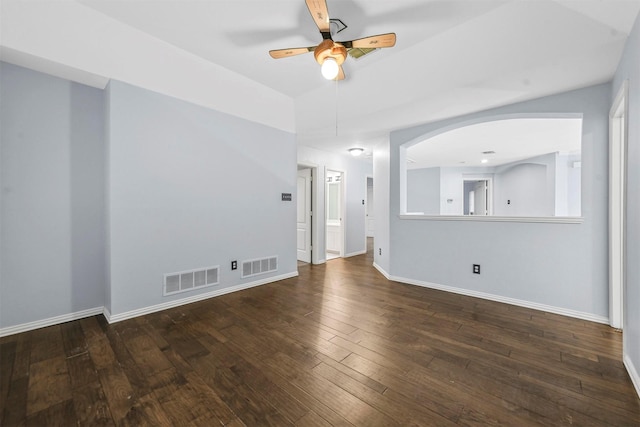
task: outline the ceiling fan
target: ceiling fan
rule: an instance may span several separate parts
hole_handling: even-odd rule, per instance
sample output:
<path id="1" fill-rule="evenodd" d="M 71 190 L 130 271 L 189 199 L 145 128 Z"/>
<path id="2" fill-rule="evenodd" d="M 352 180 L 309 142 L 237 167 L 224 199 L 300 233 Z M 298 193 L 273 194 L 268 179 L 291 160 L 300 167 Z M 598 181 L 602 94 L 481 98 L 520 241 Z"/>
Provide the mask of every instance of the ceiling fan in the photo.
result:
<path id="1" fill-rule="evenodd" d="M 314 56 L 316 60 L 321 66 L 322 75 L 329 80 L 341 80 L 345 78 L 344 71 L 342 65 L 346 58 L 348 52 L 354 49 L 370 49 L 392 47 L 395 45 L 396 37 L 395 33 L 389 33 L 371 36 L 349 41 L 337 42 L 332 39 L 330 27 L 330 20 L 326 0 L 305 0 L 310 13 L 316 24 L 323 38 L 322 42 L 318 46 L 296 48 L 280 49 L 269 51 L 270 56 L 277 59 L 294 56 L 310 52 L 314 52 Z"/>

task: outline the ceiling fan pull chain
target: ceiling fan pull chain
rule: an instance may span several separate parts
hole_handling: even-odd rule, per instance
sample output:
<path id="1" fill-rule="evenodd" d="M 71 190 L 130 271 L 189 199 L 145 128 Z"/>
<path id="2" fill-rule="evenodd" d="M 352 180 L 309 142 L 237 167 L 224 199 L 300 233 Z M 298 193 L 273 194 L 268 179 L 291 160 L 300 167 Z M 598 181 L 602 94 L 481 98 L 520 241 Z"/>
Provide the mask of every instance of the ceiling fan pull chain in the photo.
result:
<path id="1" fill-rule="evenodd" d="M 338 134 L 338 79 L 334 79 L 335 85 L 335 135 L 337 138 Z"/>

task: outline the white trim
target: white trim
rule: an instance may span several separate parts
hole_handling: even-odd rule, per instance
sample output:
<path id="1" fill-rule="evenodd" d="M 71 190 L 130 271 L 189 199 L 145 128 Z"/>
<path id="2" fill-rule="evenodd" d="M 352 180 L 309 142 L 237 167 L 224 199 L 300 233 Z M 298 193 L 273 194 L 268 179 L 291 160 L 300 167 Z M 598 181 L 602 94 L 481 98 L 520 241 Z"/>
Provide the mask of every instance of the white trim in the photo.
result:
<path id="1" fill-rule="evenodd" d="M 16 334 L 42 328 L 80 319 L 93 316 L 98 315 L 103 313 L 103 307 L 97 307 L 80 311 L 35 321 L 12 326 L 3 328 L 0 328 L 0 337 Z"/>
<path id="2" fill-rule="evenodd" d="M 600 316 L 593 314 L 544 304 L 486 293 L 443 285 L 395 276 L 389 276 L 389 280 L 433 289 L 494 301 L 533 309 L 557 314 L 603 324 L 608 324 L 608 317 Z"/>
<path id="3" fill-rule="evenodd" d="M 320 264 L 324 262 L 320 257 L 323 253 L 318 249 L 321 247 L 320 243 L 320 232 L 326 228 L 319 222 L 319 218 L 324 218 L 324 214 L 320 215 L 320 211 L 318 203 L 319 187 L 324 185 L 325 177 L 320 177 L 320 172 L 321 168 L 318 164 L 310 162 L 298 162 L 296 166 L 300 166 L 311 169 L 311 244 L 311 264 Z M 324 192 L 324 187 L 322 191 Z"/>
<path id="4" fill-rule="evenodd" d="M 366 254 L 366 249 L 364 250 L 353 252 L 346 254 L 343 256 L 344 258 L 356 256 Z"/>
<path id="5" fill-rule="evenodd" d="M 374 261 L 373 266 L 376 270 L 377 270 L 388 280 L 393 280 L 389 277 L 391 276 L 380 266 L 376 263 Z"/>
<path id="6" fill-rule="evenodd" d="M 341 175 L 340 186 L 340 192 L 339 196 L 340 200 L 340 238 L 341 244 L 339 253 L 339 257 L 341 258 L 345 257 L 347 231 L 346 200 L 347 188 L 346 183 L 347 179 L 347 175 L 345 171 L 340 169 L 330 167 L 325 165 L 324 188 L 324 211 L 325 215 L 324 222 L 324 231 L 325 253 L 328 252 L 327 247 L 327 239 L 328 209 L 329 204 L 328 199 L 329 195 L 327 190 L 328 186 L 327 177 L 329 171 L 337 173 Z"/>
<path id="7" fill-rule="evenodd" d="M 640 398 L 640 376 L 633 363 L 630 357 L 623 353 L 623 362 L 631 379 L 639 398 Z"/>
<path id="8" fill-rule="evenodd" d="M 368 180 L 371 179 L 373 183 L 373 175 L 365 175 L 364 200 L 365 200 L 364 211 L 364 246 L 366 251 L 368 242 L 367 239 L 374 236 L 367 236 L 368 230 L 368 215 L 370 202 L 369 198 L 368 185 Z M 375 233 L 375 227 L 374 229 L 374 235 Z"/>
<path id="9" fill-rule="evenodd" d="M 584 217 L 523 217 L 493 216 L 450 215 L 434 215 L 412 214 L 409 213 L 405 214 L 400 214 L 399 218 L 403 220 L 417 220 L 440 221 L 459 221 L 482 222 L 504 222 L 527 223 L 548 223 L 571 224 L 582 224 L 584 221 Z"/>
<path id="10" fill-rule="evenodd" d="M 494 192 L 493 188 L 494 186 L 493 174 L 487 173 L 478 173 L 468 174 L 462 173 L 463 186 L 465 181 L 466 182 L 487 181 L 487 186 L 486 209 L 487 215 L 477 215 L 480 216 L 493 216 L 494 198 L 493 194 Z"/>
<path id="11" fill-rule="evenodd" d="M 103 315 L 109 324 L 110 322 L 111 324 L 111 317 L 112 317 L 110 312 L 108 308 L 106 307 L 104 307 L 103 311 Z"/>
<path id="12" fill-rule="evenodd" d="M 615 328 L 623 329 L 624 310 L 625 264 L 625 229 L 626 181 L 626 164 L 628 132 L 628 79 L 622 83 L 610 110 L 609 115 L 609 195 L 608 203 L 609 213 L 608 231 L 609 235 L 608 247 L 609 255 L 609 324 Z"/>
<path id="13" fill-rule="evenodd" d="M 298 271 L 285 274 L 247 283 L 237 285 L 189 297 L 171 301 L 164 303 L 133 310 L 126 312 L 113 315 L 105 309 L 105 316 L 109 323 L 113 323 L 156 312 L 219 296 L 263 285 L 298 276 Z"/>

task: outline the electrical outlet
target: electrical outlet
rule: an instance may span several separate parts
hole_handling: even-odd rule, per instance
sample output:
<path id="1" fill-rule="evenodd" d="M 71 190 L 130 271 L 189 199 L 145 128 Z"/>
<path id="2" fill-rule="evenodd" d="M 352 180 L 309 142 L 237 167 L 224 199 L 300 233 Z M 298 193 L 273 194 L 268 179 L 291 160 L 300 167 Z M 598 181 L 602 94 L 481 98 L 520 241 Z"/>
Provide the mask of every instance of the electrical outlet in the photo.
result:
<path id="1" fill-rule="evenodd" d="M 231 270 L 236 270 L 237 268 L 237 261 L 235 260 L 231 262 Z"/>
<path id="2" fill-rule="evenodd" d="M 379 253 L 380 257 L 382 254 L 382 250 L 383 249 L 379 248 Z"/>
<path id="3" fill-rule="evenodd" d="M 478 264 L 473 264 L 473 273 L 476 274 L 480 274 L 480 265 Z"/>

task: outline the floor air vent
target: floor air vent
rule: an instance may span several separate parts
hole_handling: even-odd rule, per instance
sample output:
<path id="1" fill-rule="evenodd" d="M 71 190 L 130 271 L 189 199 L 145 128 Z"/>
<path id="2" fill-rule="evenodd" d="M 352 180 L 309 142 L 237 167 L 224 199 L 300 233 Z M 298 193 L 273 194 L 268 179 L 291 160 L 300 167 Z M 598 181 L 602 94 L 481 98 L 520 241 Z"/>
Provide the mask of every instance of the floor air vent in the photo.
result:
<path id="1" fill-rule="evenodd" d="M 205 268 L 167 274 L 164 275 L 164 284 L 163 295 L 165 296 L 187 291 L 219 284 L 219 266 L 214 266 Z"/>
<path id="2" fill-rule="evenodd" d="M 242 278 L 250 277 L 271 272 L 277 271 L 278 265 L 278 258 L 275 256 L 266 258 L 243 261 L 242 264 Z"/>

